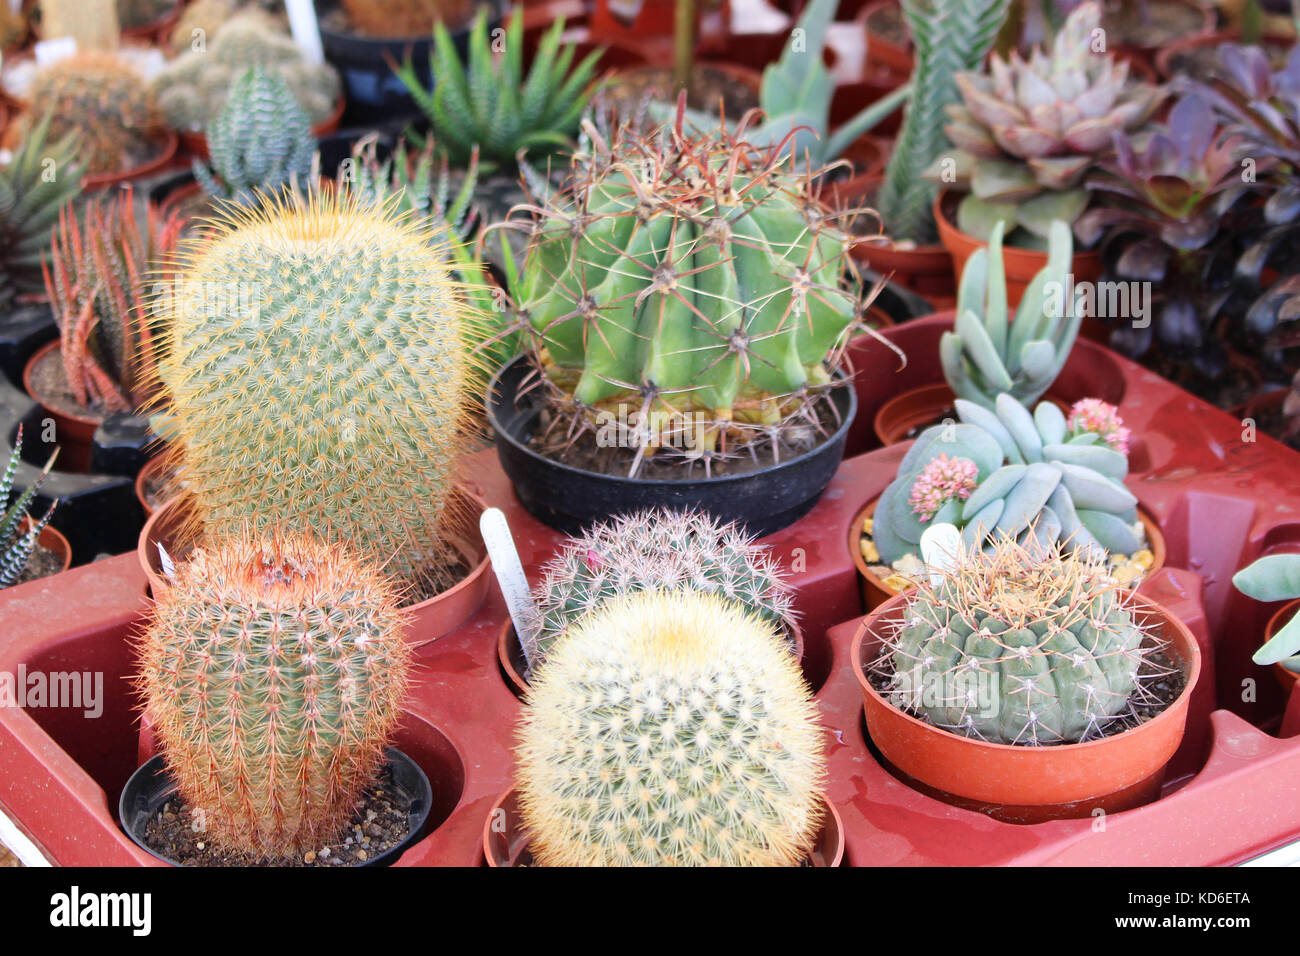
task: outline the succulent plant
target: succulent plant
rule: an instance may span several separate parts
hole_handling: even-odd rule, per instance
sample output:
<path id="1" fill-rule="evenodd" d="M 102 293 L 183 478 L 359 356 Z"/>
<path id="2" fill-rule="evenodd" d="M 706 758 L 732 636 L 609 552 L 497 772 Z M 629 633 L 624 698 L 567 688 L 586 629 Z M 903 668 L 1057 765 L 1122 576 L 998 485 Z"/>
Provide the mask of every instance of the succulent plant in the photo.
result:
<path id="1" fill-rule="evenodd" d="M 1100 561 L 1062 555 L 1057 549 L 1027 548 L 1004 536 L 987 549 L 964 552 L 932 581 L 927 575 L 909 595 L 901 619 L 874 666 L 888 679 L 886 695 L 894 705 L 954 734 L 1002 744 L 1030 746 L 1077 743 L 1104 735 L 1110 724 L 1132 713 L 1134 703 L 1150 698 L 1143 681 L 1164 672 L 1146 660 L 1152 645 L 1127 593 L 1119 588 Z"/>
<path id="2" fill-rule="evenodd" d="M 1013 318 L 1009 322 L 1002 252 L 1003 222 L 996 224 L 989 245 L 976 250 L 966 262 L 959 287 L 954 330 L 943 334 L 940 341 L 940 357 L 945 377 L 957 396 L 993 410 L 997 395 L 1004 392 L 1028 406 L 1044 394 L 1066 364 L 1082 319 L 1065 296 L 1072 251 L 1069 227 L 1059 220 L 1052 224 L 1048 263 L 1033 278 Z"/>
<path id="3" fill-rule="evenodd" d="M 820 788 L 825 775 L 821 732 L 809 690 L 775 626 L 715 594 L 641 592 L 615 598 L 576 624 L 535 675 L 521 724 L 516 754 L 520 805 L 535 860 L 544 866 L 703 865 L 798 865 L 810 851 L 820 820 Z"/>
<path id="4" fill-rule="evenodd" d="M 620 516 L 607 523 L 599 523 L 581 535 L 568 540 L 543 568 L 543 579 L 534 591 L 537 616 L 523 647 L 531 670 L 543 664 L 558 638 L 577 620 L 617 595 L 649 590 L 660 591 L 699 590 L 731 599 L 762 620 L 783 627 L 793 623 L 792 592 L 769 548 L 758 545 L 734 524 L 723 524 L 703 513 L 660 510 Z"/>
<path id="5" fill-rule="evenodd" d="M 440 23 L 460 24 L 468 19 L 473 8 L 472 0 L 341 0 L 350 24 L 360 34 L 382 37 L 425 37 Z"/>
<path id="6" fill-rule="evenodd" d="M 524 35 L 522 15 L 512 16 L 504 38 L 504 56 L 494 59 L 486 9 L 479 9 L 469 33 L 467 62 L 463 63 L 443 22 L 436 25 L 429 67 L 437 80 L 432 90 L 424 87 L 409 58 L 396 72 L 429 121 L 438 144 L 456 166 L 465 166 L 476 146 L 483 161 L 513 170 L 520 153 L 536 158 L 553 152 L 571 142 L 589 98 L 589 89 L 601 51 L 594 51 L 574 66 L 575 48 L 561 41 L 565 20 L 558 18 L 541 39 L 527 76 L 523 70 Z"/>
<path id="7" fill-rule="evenodd" d="M 56 141 L 75 134 L 78 145 L 77 154 L 89 173 L 113 173 L 125 168 L 133 155 L 145 150 L 160 126 L 158 105 L 147 83 L 134 67 L 114 54 L 87 50 L 64 58 L 41 68 L 33 80 L 29 96 L 31 117 L 50 121 L 48 135 Z"/>
<path id="8" fill-rule="evenodd" d="M 640 449 L 633 473 L 645 452 L 686 445 L 693 460 L 745 446 L 757 449 L 812 416 L 861 306 L 842 282 L 849 240 L 809 193 L 810 177 L 791 174 L 787 160 L 716 132 L 687 135 L 679 124 L 647 137 L 623 127 L 611 143 L 596 142 L 590 158 L 576 162 L 567 185 L 536 210 L 518 299 L 531 327 L 533 350 L 555 390 L 552 405 L 576 430 L 601 428 L 611 412 L 629 410 L 646 426 L 624 436 Z"/>
<path id="9" fill-rule="evenodd" d="M 51 119 L 47 117 L 29 131 L 6 165 L 0 165 L 0 306 L 8 305 L 15 295 L 35 293 L 42 289 L 41 261 L 48 249 L 51 230 L 64 207 L 80 194 L 83 169 L 76 159 L 76 144 L 74 136 L 51 142 L 49 131 Z"/>
<path id="10" fill-rule="evenodd" d="M 201 44 L 205 49 L 208 37 L 214 37 L 222 25 L 236 13 L 235 0 L 193 0 L 183 10 L 167 41 L 168 48 L 173 55 L 196 49 L 196 44 Z"/>
<path id="11" fill-rule="evenodd" d="M 203 810 L 207 836 L 226 849 L 272 860 L 317 849 L 347 824 L 364 789 L 373 782 L 382 764 L 384 744 L 397 723 L 406 686 L 409 655 L 396 589 L 374 568 L 309 537 L 279 536 L 263 539 L 238 536 L 213 549 L 201 549 L 178 567 L 172 583 L 157 599 L 138 646 L 141 662 L 137 685 L 153 721 L 162 754 L 186 804 Z"/>
<path id="12" fill-rule="evenodd" d="M 922 243 L 933 242 L 937 234 L 931 208 L 938 186 L 920 176 L 950 144 L 944 129 L 945 108 L 957 99 L 956 73 L 977 69 L 991 47 L 1007 11 L 1009 0 L 901 0 L 902 12 L 915 47 L 915 67 L 912 80 L 912 91 L 876 203 L 885 229 L 893 239 Z"/>
<path id="13" fill-rule="evenodd" d="M 1277 554 L 1262 557 L 1232 576 L 1233 585 L 1242 593 L 1261 602 L 1273 602 L 1300 598 L 1300 554 Z M 1292 618 L 1251 657 L 1254 662 L 1262 666 L 1280 663 L 1291 671 L 1300 673 L 1300 616 Z"/>
<path id="14" fill-rule="evenodd" d="M 891 563 L 919 551 L 920 534 L 936 523 L 950 523 L 961 529 L 964 546 L 970 549 L 1005 535 L 1027 544 L 1032 542 L 1078 554 L 1132 553 L 1141 547 L 1136 497 L 1123 485 L 1129 459 L 1100 432 L 1092 430 L 1090 417 L 1075 417 L 1074 428 L 1056 405 L 1043 401 L 1031 412 L 1008 394 L 998 395 L 994 412 L 959 398 L 955 404 L 960 422 L 936 424 L 922 433 L 902 460 L 896 477 L 877 500 L 872 534 L 882 562 Z"/>
<path id="15" fill-rule="evenodd" d="M 373 134 L 358 140 L 354 145 L 348 163 L 341 165 L 337 175 L 337 185 L 355 195 L 361 201 L 380 206 L 393 201 L 401 213 L 432 228 L 447 228 L 463 242 L 469 239 L 477 222 L 472 203 L 478 176 L 477 151 L 473 152 L 453 196 L 454 181 L 445 158 L 437 159 L 435 141 L 431 137 L 419 152 L 409 153 L 405 138 L 398 143 L 391 156 L 381 159 L 377 136 Z"/>
<path id="16" fill-rule="evenodd" d="M 51 456 L 39 477 L 15 497 L 13 483 L 21 458 L 23 431 L 21 423 L 17 431 L 12 454 L 4 471 L 0 476 L 0 590 L 16 583 L 26 567 L 37 545 L 37 540 L 51 518 L 57 502 L 51 506 L 42 518 L 31 520 L 29 529 L 23 530 L 24 519 L 42 481 L 52 468 L 58 451 Z"/>
<path id="17" fill-rule="evenodd" d="M 273 194 L 295 183 L 306 185 L 316 147 L 309 119 L 278 74 L 254 67 L 236 81 L 224 106 L 207 131 L 207 140 L 212 162 L 211 167 L 196 159 L 193 163 L 194 176 L 209 195 L 238 202 L 254 201 L 258 193 Z"/>
<path id="18" fill-rule="evenodd" d="M 445 238 L 387 208 L 378 209 L 346 195 L 328 194 L 265 200 L 259 207 L 234 207 L 217 216 L 204 236 L 182 241 L 175 293 L 156 303 L 166 342 L 159 370 L 169 403 L 168 418 L 203 532 L 219 542 L 245 526 L 311 533 L 381 562 L 406 584 L 442 588 L 454 582 L 454 549 L 443 537 L 455 462 L 464 445 L 474 361 L 471 351 L 477 318 L 452 274 Z"/>
<path id="19" fill-rule="evenodd" d="M 952 122 L 944 128 L 955 147 L 956 186 L 967 191 L 958 208 L 958 227 L 986 241 L 999 220 L 1012 224 L 1006 240 L 1013 245 L 1045 245 L 1052 221 L 1073 222 L 1090 203 L 1083 179 L 1099 156 L 1111 151 L 1114 133 L 1133 131 L 1148 120 L 1163 100 L 1163 92 L 1149 84 L 1130 81 L 1128 64 L 1094 48 L 1102 14 L 1099 4 L 1087 1 L 1074 10 L 1053 40 L 1051 50 L 1034 50 L 1027 60 L 1014 51 L 1007 61 L 993 55 L 987 72 L 960 72 L 955 77 L 963 102 L 946 107 Z"/>
<path id="20" fill-rule="evenodd" d="M 133 190 L 129 185 L 112 197 L 88 202 L 80 219 L 70 204 L 60 211 L 47 262 L 42 264 L 46 289 L 59 330 L 64 373 L 71 396 L 82 407 L 102 413 L 128 411 L 143 404 L 156 384 L 156 331 L 147 303 L 152 282 L 160 280 L 167 260 L 176 247 L 184 221 L 178 211 L 166 214 L 148 203 L 144 228 L 137 222 Z"/>
<path id="21" fill-rule="evenodd" d="M 180 131 L 204 131 L 218 116 L 237 80 L 254 66 L 276 73 L 291 91 L 313 126 L 323 123 L 331 115 L 340 98 L 340 82 L 334 69 L 326 64 L 316 65 L 304 60 L 299 49 L 275 19 L 257 10 L 244 10 L 224 22 L 206 42 L 204 48 L 187 50 L 174 60 L 153 79 L 153 87 L 167 124 Z"/>

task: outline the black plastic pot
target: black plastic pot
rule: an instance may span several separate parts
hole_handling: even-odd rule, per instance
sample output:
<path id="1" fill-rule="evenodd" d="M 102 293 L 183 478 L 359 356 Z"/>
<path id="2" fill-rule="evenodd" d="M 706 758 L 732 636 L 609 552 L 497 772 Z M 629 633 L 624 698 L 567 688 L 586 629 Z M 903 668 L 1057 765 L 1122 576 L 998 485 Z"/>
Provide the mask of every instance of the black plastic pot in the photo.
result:
<path id="1" fill-rule="evenodd" d="M 790 460 L 738 475 L 673 481 L 642 479 L 591 473 L 547 458 L 527 445 L 541 411 L 540 388 L 520 396 L 520 387 L 533 368 L 525 356 L 519 356 L 502 368 L 489 385 L 487 399 L 489 420 L 497 437 L 496 446 L 501 464 L 523 506 L 538 520 L 567 534 L 575 534 L 596 521 L 646 508 L 701 509 L 722 520 L 739 522 L 753 535 L 768 535 L 797 521 L 817 503 L 842 459 L 847 433 L 857 407 L 855 391 L 847 382 L 831 392 L 842 423 L 820 446 Z"/>
<path id="2" fill-rule="evenodd" d="M 144 834 L 148 821 L 176 792 L 176 785 L 166 770 L 162 755 L 156 755 L 136 770 L 128 780 L 119 799 L 119 820 L 125 832 L 135 843 L 155 857 L 173 865 L 180 865 L 177 861 L 157 853 L 144 842 Z M 410 800 L 408 835 L 401 843 L 355 866 L 374 867 L 391 865 L 406 850 L 421 838 L 432 806 L 433 794 L 428 778 L 420 767 L 408 756 L 395 748 L 386 748 L 387 764 L 391 772 L 393 784 L 399 794 Z"/>

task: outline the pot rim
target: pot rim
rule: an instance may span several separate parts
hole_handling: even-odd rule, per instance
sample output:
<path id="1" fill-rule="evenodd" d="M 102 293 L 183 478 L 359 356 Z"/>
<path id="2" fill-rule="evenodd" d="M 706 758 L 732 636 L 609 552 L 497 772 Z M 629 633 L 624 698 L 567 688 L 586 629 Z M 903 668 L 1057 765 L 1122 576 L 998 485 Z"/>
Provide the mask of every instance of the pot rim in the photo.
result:
<path id="1" fill-rule="evenodd" d="M 1261 646 L 1269 640 L 1300 611 L 1300 597 L 1284 603 L 1277 611 L 1272 614 L 1266 624 L 1264 636 Z M 1300 673 L 1285 666 L 1283 662 L 1278 661 L 1270 666 L 1283 683 L 1284 687 L 1293 686 L 1300 682 Z"/>
<path id="2" fill-rule="evenodd" d="M 71 546 L 65 535 L 51 524 L 46 523 L 37 539 L 37 543 L 49 550 L 53 551 L 59 556 L 61 567 L 59 573 L 69 570 L 71 566 L 72 556 Z M 24 514 L 20 527 L 29 531 L 33 524 L 30 514 Z"/>
<path id="3" fill-rule="evenodd" d="M 433 45 L 432 33 L 427 36 L 422 33 L 381 37 L 330 29 L 322 22 L 318 22 L 318 27 L 323 39 L 327 36 L 332 39 L 353 43 L 362 42 L 388 46 L 405 44 L 412 46 L 420 44 Z M 503 19 L 508 12 L 506 5 L 500 0 L 489 0 L 492 6 L 488 23 L 489 27 Z M 324 15 L 340 8 L 339 0 L 327 0 L 319 4 L 318 21 L 323 21 Z M 449 32 L 453 37 L 469 31 L 474 21 L 474 15 L 472 15 L 454 28 L 449 28 Z M 491 19 L 491 14 L 495 14 L 496 20 Z"/>
<path id="4" fill-rule="evenodd" d="M 83 190 L 88 191 L 106 188 L 128 182 L 142 179 L 161 171 L 172 162 L 179 148 L 180 140 L 176 131 L 168 127 L 163 127 L 160 133 L 152 138 L 153 142 L 162 144 L 162 152 L 157 156 L 136 166 L 112 173 L 86 174 L 82 179 Z"/>
<path id="5" fill-rule="evenodd" d="M 24 389 L 30 397 L 55 418 L 62 418 L 79 424 L 96 428 L 105 421 L 106 416 L 83 413 L 75 413 L 56 408 L 48 404 L 32 386 L 32 378 L 36 365 L 50 353 L 61 350 L 62 340 L 57 337 L 38 348 L 27 361 L 24 366 L 22 379 Z"/>

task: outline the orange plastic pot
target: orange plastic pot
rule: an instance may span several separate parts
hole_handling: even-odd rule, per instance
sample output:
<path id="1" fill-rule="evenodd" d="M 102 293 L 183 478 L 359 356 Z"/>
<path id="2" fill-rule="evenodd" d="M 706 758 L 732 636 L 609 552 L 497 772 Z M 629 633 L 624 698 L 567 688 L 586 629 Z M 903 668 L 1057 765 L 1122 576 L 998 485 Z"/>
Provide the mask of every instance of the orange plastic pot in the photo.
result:
<path id="1" fill-rule="evenodd" d="M 148 483 L 161 475 L 167 465 L 166 457 L 160 455 L 148 459 L 138 472 L 134 484 L 134 491 L 146 518 L 148 518 L 154 513 L 155 509 L 150 503 L 146 492 Z"/>
<path id="2" fill-rule="evenodd" d="M 1047 746 L 1017 746 L 972 739 L 943 730 L 894 707 L 870 684 L 865 667 L 879 655 L 883 637 L 900 622 L 905 609 L 904 596 L 893 597 L 865 620 L 855 636 L 850 659 L 862 691 L 868 734 L 881 755 L 904 780 L 936 798 L 1010 822 L 1023 823 L 1092 816 L 1098 810 L 1111 814 L 1158 799 L 1165 767 L 1182 741 L 1192 692 L 1200 672 L 1200 654 L 1195 638 L 1184 624 L 1155 602 L 1134 593 L 1134 614 L 1170 645 L 1170 654 L 1184 671 L 1185 685 L 1180 694 L 1163 712 L 1143 724 L 1113 736 L 1082 743 Z"/>
<path id="3" fill-rule="evenodd" d="M 165 170 L 175 159 L 179 146 L 179 139 L 175 131 L 166 129 L 159 133 L 155 140 L 160 146 L 158 154 L 147 162 L 118 172 L 97 174 L 88 174 L 83 177 L 83 189 L 88 191 L 102 189 L 128 182 L 151 177 Z"/>
<path id="4" fill-rule="evenodd" d="M 90 467 L 93 437 L 97 428 L 103 423 L 103 416 L 58 410 L 45 401 L 33 384 L 35 368 L 52 354 L 61 363 L 61 343 L 57 338 L 37 350 L 24 366 L 23 385 L 29 396 L 42 405 L 45 413 L 55 423 L 55 441 L 60 448 L 58 466 L 63 471 L 86 473 Z"/>
<path id="5" fill-rule="evenodd" d="M 66 571 L 71 567 L 72 553 L 70 544 L 64 535 L 48 523 L 41 531 L 37 538 L 37 543 L 42 547 L 52 552 L 58 557 L 60 565 L 60 572 Z M 29 515 L 25 515 L 20 525 L 24 533 L 31 530 L 32 520 Z"/>
<path id="6" fill-rule="evenodd" d="M 495 801 L 485 820 L 482 839 L 484 859 L 488 867 L 534 866 L 527 832 L 524 827 L 519 809 L 517 792 L 512 788 Z M 823 824 L 809 857 L 811 865 L 817 867 L 836 867 L 842 864 L 844 853 L 844 837 L 842 820 L 833 805 L 823 799 Z"/>
<path id="7" fill-rule="evenodd" d="M 907 435 L 914 429 L 927 427 L 939 422 L 942 416 L 952 408 L 956 397 L 951 387 L 944 383 L 907 390 L 892 398 L 879 408 L 873 420 L 873 426 L 877 439 L 885 446 L 896 444 L 907 439 Z M 1049 393 L 1044 398 L 1068 413 L 1069 404 Z"/>
<path id="8" fill-rule="evenodd" d="M 192 156 L 207 162 L 210 158 L 205 131 L 183 130 L 177 132 L 181 147 Z M 319 124 L 313 126 L 311 131 L 314 137 L 318 139 L 331 134 L 338 130 L 345 107 L 345 100 L 340 97 L 330 115 Z"/>
<path id="9" fill-rule="evenodd" d="M 1263 643 L 1268 643 L 1300 610 L 1300 598 L 1284 605 L 1276 612 L 1272 616 L 1267 623 Z M 1291 694 L 1300 680 L 1300 674 L 1284 666 L 1280 662 L 1272 665 L 1273 672 L 1279 684 L 1287 695 Z"/>

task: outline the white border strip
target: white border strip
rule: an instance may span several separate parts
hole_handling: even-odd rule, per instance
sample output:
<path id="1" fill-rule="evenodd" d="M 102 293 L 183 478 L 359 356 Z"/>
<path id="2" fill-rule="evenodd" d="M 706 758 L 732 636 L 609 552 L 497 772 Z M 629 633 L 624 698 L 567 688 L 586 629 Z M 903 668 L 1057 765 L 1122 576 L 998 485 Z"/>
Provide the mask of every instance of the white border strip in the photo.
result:
<path id="1" fill-rule="evenodd" d="M 1300 840 L 1253 858 L 1239 865 L 1245 867 L 1300 867 Z"/>
<path id="2" fill-rule="evenodd" d="M 17 826 L 0 807 L 0 843 L 8 849 L 27 867 L 51 867 L 52 863 L 47 859 L 42 852 Z"/>

